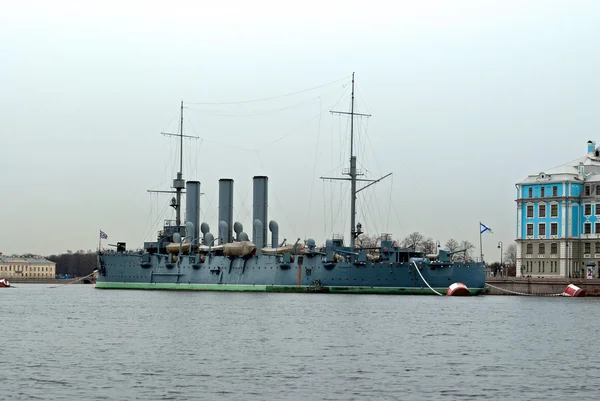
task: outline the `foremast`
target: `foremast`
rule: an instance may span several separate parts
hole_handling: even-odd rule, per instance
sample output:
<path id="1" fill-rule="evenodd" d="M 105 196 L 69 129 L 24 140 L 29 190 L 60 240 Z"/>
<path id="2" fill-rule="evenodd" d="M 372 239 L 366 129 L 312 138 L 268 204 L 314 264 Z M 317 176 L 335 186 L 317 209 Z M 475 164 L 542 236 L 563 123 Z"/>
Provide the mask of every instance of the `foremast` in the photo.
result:
<path id="1" fill-rule="evenodd" d="M 181 199 L 185 186 L 185 181 L 183 178 L 183 137 L 197 139 L 197 136 L 184 135 L 184 103 L 182 99 L 180 107 L 180 114 L 179 133 L 170 133 L 162 132 L 161 134 L 168 136 L 175 136 L 179 137 L 180 143 L 180 151 L 179 170 L 177 173 L 176 177 L 173 181 L 173 187 L 174 191 L 168 191 L 150 190 L 147 192 L 164 193 L 174 193 L 176 194 L 175 198 L 172 198 L 170 206 L 174 208 L 176 212 L 176 226 L 180 227 L 182 222 L 181 219 Z"/>

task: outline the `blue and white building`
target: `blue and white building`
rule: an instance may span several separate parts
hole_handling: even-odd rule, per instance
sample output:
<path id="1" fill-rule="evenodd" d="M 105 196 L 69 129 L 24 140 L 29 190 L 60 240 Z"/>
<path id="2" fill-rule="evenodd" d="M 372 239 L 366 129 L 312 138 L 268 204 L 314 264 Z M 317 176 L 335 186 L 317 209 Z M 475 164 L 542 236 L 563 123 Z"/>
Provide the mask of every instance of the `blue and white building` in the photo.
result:
<path id="1" fill-rule="evenodd" d="M 586 277 L 591 266 L 594 277 L 598 275 L 598 262 L 600 262 L 600 149 L 593 140 L 587 142 L 587 154 L 579 159 L 549 170 L 530 175 L 521 182 L 517 183 L 517 231 L 516 235 L 517 251 L 517 276 L 548 277 Z"/>

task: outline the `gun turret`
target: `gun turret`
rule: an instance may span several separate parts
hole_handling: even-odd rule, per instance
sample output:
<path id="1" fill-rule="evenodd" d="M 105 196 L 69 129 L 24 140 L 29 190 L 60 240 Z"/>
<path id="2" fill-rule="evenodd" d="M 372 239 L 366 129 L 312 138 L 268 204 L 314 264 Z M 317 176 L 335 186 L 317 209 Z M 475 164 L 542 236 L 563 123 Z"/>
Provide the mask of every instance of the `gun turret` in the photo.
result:
<path id="1" fill-rule="evenodd" d="M 459 250 L 454 251 L 450 252 L 447 253 L 447 256 L 451 256 L 457 253 L 465 252 L 467 251 L 466 247 L 465 249 Z"/>

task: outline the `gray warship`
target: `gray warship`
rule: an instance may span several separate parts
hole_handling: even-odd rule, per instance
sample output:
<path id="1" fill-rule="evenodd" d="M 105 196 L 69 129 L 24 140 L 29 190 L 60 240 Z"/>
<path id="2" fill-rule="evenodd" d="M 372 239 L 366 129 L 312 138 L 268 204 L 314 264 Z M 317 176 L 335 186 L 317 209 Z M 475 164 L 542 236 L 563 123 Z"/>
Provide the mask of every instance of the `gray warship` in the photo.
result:
<path id="1" fill-rule="evenodd" d="M 342 237 L 328 239 L 319 247 L 313 238 L 298 239 L 292 243 L 280 240 L 279 227 L 275 220 L 268 220 L 268 176 L 253 176 L 253 212 L 251 241 L 241 222 L 233 222 L 233 179 L 219 179 L 218 228 L 215 236 L 206 222 L 200 223 L 200 181 L 184 181 L 182 171 L 183 137 L 183 101 L 181 105 L 181 123 L 178 135 L 181 147 L 179 171 L 169 192 L 175 194 L 170 204 L 175 210 L 175 220 L 166 220 L 155 241 L 144 243 L 141 251 L 128 251 L 125 242 L 117 242 L 115 250 L 98 250 L 98 269 L 95 288 L 102 289 L 189 290 L 222 291 L 358 293 L 393 294 L 444 294 L 459 284 L 466 294 L 476 295 L 484 292 L 486 275 L 483 261 L 453 260 L 453 253 L 439 249 L 436 255 L 403 249 L 387 234 L 380 237 L 376 246 L 365 248 L 357 245 L 357 238 L 363 233 L 361 224 L 355 222 L 357 193 L 388 176 L 373 180 L 360 179 L 354 147 L 354 117 L 362 115 L 354 112 L 354 73 L 352 79 L 351 107 L 349 112 L 335 112 L 350 116 L 350 165 L 344 178 L 330 178 L 350 181 L 351 191 L 350 236 L 347 244 Z M 185 221 L 182 221 L 182 195 L 185 191 Z"/>

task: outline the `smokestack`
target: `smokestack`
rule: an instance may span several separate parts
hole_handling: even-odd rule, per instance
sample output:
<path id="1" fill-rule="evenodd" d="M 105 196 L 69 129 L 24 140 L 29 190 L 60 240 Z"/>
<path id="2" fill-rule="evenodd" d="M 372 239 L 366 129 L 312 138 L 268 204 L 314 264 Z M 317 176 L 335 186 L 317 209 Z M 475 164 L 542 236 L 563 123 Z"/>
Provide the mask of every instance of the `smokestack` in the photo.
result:
<path id="1" fill-rule="evenodd" d="M 194 227 L 193 232 L 193 239 L 199 238 L 200 218 L 200 181 L 186 181 L 186 221 L 193 223 Z"/>
<path id="2" fill-rule="evenodd" d="M 221 243 L 228 243 L 232 242 L 233 214 L 233 179 L 219 179 L 219 207 L 218 211 L 219 217 L 219 233 L 218 233 Z M 220 224 L 224 222 L 226 226 Z"/>
<path id="3" fill-rule="evenodd" d="M 268 199 L 268 177 L 264 176 L 255 176 L 253 179 L 253 220 L 259 220 L 262 224 L 261 230 L 263 235 L 258 236 L 253 232 L 253 241 L 258 248 L 266 247 L 267 229 L 267 221 Z M 260 243 L 255 242 L 260 240 Z"/>

